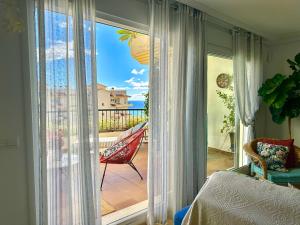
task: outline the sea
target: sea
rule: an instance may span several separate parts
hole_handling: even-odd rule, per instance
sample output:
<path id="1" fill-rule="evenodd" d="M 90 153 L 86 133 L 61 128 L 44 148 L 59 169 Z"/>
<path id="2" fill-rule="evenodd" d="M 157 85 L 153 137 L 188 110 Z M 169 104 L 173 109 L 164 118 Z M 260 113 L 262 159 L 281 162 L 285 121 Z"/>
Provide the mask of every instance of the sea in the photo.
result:
<path id="1" fill-rule="evenodd" d="M 129 101 L 127 102 L 133 106 L 130 106 L 129 109 L 144 109 L 144 101 Z"/>

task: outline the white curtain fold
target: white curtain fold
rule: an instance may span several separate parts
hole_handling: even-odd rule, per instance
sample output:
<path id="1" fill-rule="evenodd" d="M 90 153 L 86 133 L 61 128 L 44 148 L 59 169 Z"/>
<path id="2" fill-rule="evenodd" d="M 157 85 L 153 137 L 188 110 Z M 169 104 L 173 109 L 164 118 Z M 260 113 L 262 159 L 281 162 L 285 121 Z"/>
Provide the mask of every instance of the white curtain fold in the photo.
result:
<path id="1" fill-rule="evenodd" d="M 192 202 L 206 179 L 206 154 L 207 150 L 206 119 L 206 70 L 205 25 L 204 15 L 199 11 L 182 4 L 172 4 L 168 1 L 151 1 L 150 40 L 151 45 L 150 66 L 150 133 L 148 181 L 149 201 L 148 224 L 165 223 L 168 215 L 172 216 L 175 211 Z"/>
<path id="2" fill-rule="evenodd" d="M 36 106 L 39 110 L 39 136 L 40 143 L 38 155 L 41 159 L 39 163 L 40 173 L 39 197 L 40 201 L 39 218 L 39 223 L 45 225 L 95 225 L 100 223 L 99 169 L 98 158 L 98 123 L 95 54 L 95 4 L 93 0 L 63 0 L 59 1 L 53 0 L 36 0 L 36 13 L 35 11 L 37 50 L 37 71 L 36 84 L 38 88 L 39 101 Z"/>
<path id="3" fill-rule="evenodd" d="M 254 139 L 255 133 L 255 115 L 259 108 L 260 104 L 260 99 L 258 95 L 258 90 L 262 84 L 263 74 L 262 67 L 263 69 L 262 54 L 262 38 L 252 33 L 241 30 L 237 30 L 233 32 L 234 55 L 233 59 L 234 65 L 234 84 L 236 105 L 236 109 L 237 115 L 244 126 L 243 135 L 243 144 L 248 142 Z M 243 151 L 242 160 L 241 164 L 247 164 L 248 160 Z"/>

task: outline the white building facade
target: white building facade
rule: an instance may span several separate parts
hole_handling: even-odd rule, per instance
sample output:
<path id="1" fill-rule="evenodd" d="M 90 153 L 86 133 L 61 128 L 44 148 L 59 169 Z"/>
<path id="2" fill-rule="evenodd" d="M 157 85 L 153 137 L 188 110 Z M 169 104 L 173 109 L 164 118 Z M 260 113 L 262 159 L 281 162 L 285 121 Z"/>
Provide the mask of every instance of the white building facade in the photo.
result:
<path id="1" fill-rule="evenodd" d="M 128 98 L 131 96 L 127 95 L 127 90 L 116 90 L 113 88 L 109 90 L 106 88 L 108 87 L 102 84 L 98 84 L 97 86 L 98 92 L 98 109 L 127 109 L 132 105 L 128 103 Z"/>

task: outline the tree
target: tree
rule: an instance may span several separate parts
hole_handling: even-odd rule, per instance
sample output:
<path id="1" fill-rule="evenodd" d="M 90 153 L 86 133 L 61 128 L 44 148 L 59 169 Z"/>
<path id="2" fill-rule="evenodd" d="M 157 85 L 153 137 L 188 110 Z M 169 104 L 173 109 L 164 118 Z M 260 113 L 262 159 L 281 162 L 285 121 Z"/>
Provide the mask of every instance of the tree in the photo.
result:
<path id="1" fill-rule="evenodd" d="M 145 114 L 148 118 L 149 114 L 149 93 L 148 91 L 145 95 L 144 93 L 145 98 L 144 105 Z"/>
<path id="2" fill-rule="evenodd" d="M 294 61 L 289 59 L 287 60 L 292 70 L 292 75 L 284 75 L 279 73 L 275 74 L 273 78 L 266 80 L 262 85 L 257 94 L 262 97 L 263 102 L 268 105 L 272 118 L 275 123 L 280 124 L 284 122 L 287 116 L 288 119 L 289 133 L 290 138 L 292 137 L 291 130 L 291 122 L 292 118 L 297 118 L 300 114 L 300 52 L 295 56 Z"/>

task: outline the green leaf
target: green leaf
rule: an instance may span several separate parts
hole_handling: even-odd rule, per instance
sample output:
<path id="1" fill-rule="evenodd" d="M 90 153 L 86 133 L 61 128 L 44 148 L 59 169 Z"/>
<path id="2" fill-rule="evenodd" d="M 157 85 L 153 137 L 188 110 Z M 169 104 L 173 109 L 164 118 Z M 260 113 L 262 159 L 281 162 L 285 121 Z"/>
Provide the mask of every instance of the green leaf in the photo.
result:
<path id="1" fill-rule="evenodd" d="M 276 98 L 273 103 L 272 103 L 275 108 L 278 109 L 284 106 L 285 103 L 288 98 L 291 91 L 296 85 L 293 79 L 289 78 L 287 79 L 285 79 L 277 89 L 277 91 L 276 89 L 277 94 Z"/>
<path id="2" fill-rule="evenodd" d="M 298 117 L 300 114 L 300 96 L 297 96 L 289 99 L 288 100 L 285 106 L 284 111 L 285 109 L 285 114 L 289 117 L 294 118 Z"/>
<path id="3" fill-rule="evenodd" d="M 281 109 L 276 109 L 272 107 L 269 107 L 269 109 L 272 115 L 272 119 L 275 123 L 280 124 L 283 122 L 284 122 L 286 116 L 282 111 Z"/>
<path id="4" fill-rule="evenodd" d="M 300 62 L 300 53 L 299 53 L 295 56 L 295 60 L 299 66 Z"/>
<path id="5" fill-rule="evenodd" d="M 280 74 L 276 74 L 273 78 L 269 79 L 268 78 L 259 90 L 259 92 L 258 90 L 259 96 L 263 97 L 269 94 L 270 94 L 284 81 L 285 77 L 284 75 Z"/>
<path id="6" fill-rule="evenodd" d="M 274 108 L 279 109 L 283 107 L 288 97 L 288 94 L 284 93 L 284 94 L 277 95 L 277 96 L 272 105 L 273 105 Z"/>
<path id="7" fill-rule="evenodd" d="M 296 84 L 300 82 L 300 71 L 298 71 L 294 72 L 291 76 L 291 77 L 295 82 Z"/>
<path id="8" fill-rule="evenodd" d="M 126 34 L 124 35 L 122 35 L 119 39 L 120 41 L 124 41 L 129 39 L 130 37 L 130 35 Z"/>
<path id="9" fill-rule="evenodd" d="M 278 94 L 279 93 L 274 91 L 273 93 L 266 95 L 262 96 L 263 101 L 269 106 L 271 106 L 275 101 L 278 95 Z"/>
<path id="10" fill-rule="evenodd" d="M 294 66 L 298 64 L 297 63 L 289 59 L 287 59 L 287 61 L 289 64 Z"/>
<path id="11" fill-rule="evenodd" d="M 269 106 L 272 106 L 277 109 L 283 107 L 284 104 L 289 95 L 289 92 L 295 87 L 295 83 L 293 79 L 289 78 L 287 78 L 283 75 L 279 74 L 276 74 L 273 78 L 266 81 L 259 90 L 259 94 L 262 98 L 265 103 Z"/>
<path id="12" fill-rule="evenodd" d="M 287 61 L 289 64 L 291 69 L 295 71 L 297 70 L 296 67 L 297 63 L 296 63 L 293 61 L 289 59 Z"/>
<path id="13" fill-rule="evenodd" d="M 129 34 L 133 32 L 126 30 L 125 30 L 118 30 L 117 33 L 120 34 Z"/>

